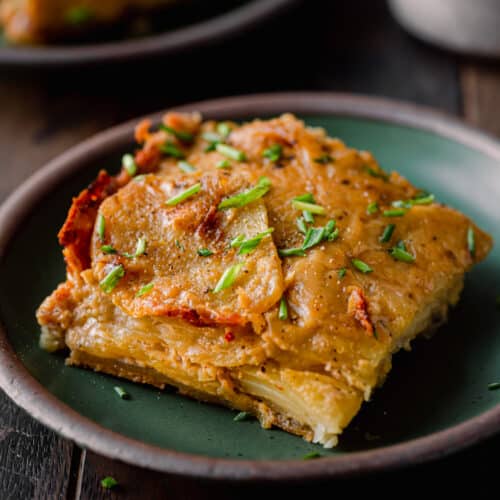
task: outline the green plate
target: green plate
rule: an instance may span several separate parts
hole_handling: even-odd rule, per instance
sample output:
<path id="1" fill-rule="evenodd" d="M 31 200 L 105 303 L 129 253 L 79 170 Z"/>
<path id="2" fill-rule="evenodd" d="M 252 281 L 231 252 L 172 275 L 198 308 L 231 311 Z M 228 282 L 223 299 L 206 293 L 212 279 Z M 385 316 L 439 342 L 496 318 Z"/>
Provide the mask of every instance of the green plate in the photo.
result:
<path id="1" fill-rule="evenodd" d="M 7 201 L 0 213 L 0 318 L 6 330 L 0 338 L 0 383 L 5 391 L 39 420 L 81 444 L 105 455 L 161 470 L 212 477 L 267 478 L 330 476 L 424 460 L 470 444 L 500 429 L 500 391 L 488 391 L 488 384 L 500 379 L 500 313 L 495 302 L 499 294 L 500 250 L 497 246 L 485 262 L 468 274 L 461 302 L 451 313 L 448 323 L 429 341 L 416 341 L 412 352 L 398 354 L 387 382 L 362 410 L 342 436 L 338 447 L 330 451 L 278 430 L 263 430 L 255 420 L 233 422 L 235 412 L 188 399 L 169 391 L 161 391 L 81 369 L 65 367 L 63 355 L 51 355 L 38 348 L 38 329 L 34 313 L 40 303 L 65 276 L 64 263 L 55 237 L 73 197 L 103 168 L 116 171 L 121 155 L 132 147 L 132 124 L 125 124 L 78 146 L 40 171 Z M 202 110 L 207 117 L 242 119 L 291 111 L 300 114 L 308 124 L 322 126 L 351 146 L 372 151 L 385 169 L 396 169 L 416 185 L 435 193 L 437 199 L 466 213 L 500 241 L 500 173 L 499 169 L 500 147 L 496 142 L 451 119 L 404 105 L 366 98 L 317 94 L 284 95 L 235 98 L 192 105 L 185 108 Z M 301 458 L 313 450 L 333 459 L 304 462 Z M 128 402 L 118 398 L 112 388 L 118 383 L 132 396 Z"/>

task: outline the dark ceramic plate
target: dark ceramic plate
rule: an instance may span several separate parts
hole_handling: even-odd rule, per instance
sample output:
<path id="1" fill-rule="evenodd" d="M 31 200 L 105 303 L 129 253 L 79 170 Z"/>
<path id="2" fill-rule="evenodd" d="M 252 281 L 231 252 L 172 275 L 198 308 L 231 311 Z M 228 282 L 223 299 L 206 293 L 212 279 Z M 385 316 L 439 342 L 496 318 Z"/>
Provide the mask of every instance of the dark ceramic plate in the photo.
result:
<path id="1" fill-rule="evenodd" d="M 184 0 L 185 5 L 180 2 L 178 6 L 172 6 L 159 15 L 150 16 L 151 33 L 144 36 L 131 36 L 128 25 L 124 23 L 115 28 L 95 34 L 93 39 L 81 40 L 76 43 L 64 45 L 50 45 L 35 47 L 28 47 L 8 45 L 0 35 L 0 64 L 19 65 L 37 65 L 58 66 L 63 65 L 118 62 L 152 56 L 170 54 L 205 45 L 245 32 L 293 4 L 296 0 L 210 0 Z"/>
<path id="2" fill-rule="evenodd" d="M 118 166 L 122 154 L 130 149 L 134 122 L 106 131 L 74 148 L 39 171 L 12 195 L 0 210 L 0 318 L 5 328 L 0 332 L 0 384 L 7 394 L 37 419 L 81 445 L 107 456 L 163 471 L 217 478 L 269 479 L 331 477 L 413 463 L 442 456 L 500 431 L 500 391 L 488 391 L 488 383 L 500 379 L 500 311 L 495 308 L 495 296 L 499 294 L 500 252 L 499 247 L 469 275 L 460 305 L 451 313 L 450 320 L 431 341 L 417 341 L 413 352 L 397 354 L 388 382 L 374 396 L 342 436 L 337 449 L 325 450 L 279 430 L 263 431 L 256 421 L 233 422 L 234 412 L 133 383 L 119 382 L 133 396 L 130 401 L 122 401 L 112 392 L 116 379 L 80 369 L 64 367 L 64 357 L 43 352 L 37 347 L 38 329 L 33 312 L 41 301 L 64 277 L 64 264 L 55 238 L 73 195 L 89 182 L 100 168 Z M 239 119 L 276 115 L 289 110 L 300 115 L 311 125 L 322 125 L 354 147 L 372 150 L 385 168 L 398 170 L 416 184 L 435 193 L 438 199 L 467 213 L 500 241 L 500 144 L 453 119 L 415 107 L 376 99 L 329 94 L 281 94 L 233 98 L 190 105 L 181 109 L 201 110 L 206 118 Z M 323 459 L 303 461 L 302 456 L 313 450 L 322 454 Z"/>

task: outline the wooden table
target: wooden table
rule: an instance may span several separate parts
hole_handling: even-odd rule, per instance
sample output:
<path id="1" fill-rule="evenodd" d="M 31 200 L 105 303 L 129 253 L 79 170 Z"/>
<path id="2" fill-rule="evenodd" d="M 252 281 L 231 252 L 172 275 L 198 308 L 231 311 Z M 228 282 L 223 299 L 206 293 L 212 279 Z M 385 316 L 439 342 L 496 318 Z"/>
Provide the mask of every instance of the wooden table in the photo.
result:
<path id="1" fill-rule="evenodd" d="M 424 45 L 405 34 L 390 16 L 383 1 L 340 0 L 336 2 L 306 2 L 296 10 L 244 37 L 196 53 L 121 67 L 66 69 L 55 71 L 0 69 L 0 202 L 30 174 L 67 148 L 94 133 L 130 118 L 173 105 L 213 97 L 267 91 L 300 90 L 330 90 L 382 95 L 426 105 L 457 115 L 500 137 L 500 63 L 470 60 Z M 246 486 L 210 483 L 166 476 L 108 460 L 81 449 L 42 426 L 0 393 L 0 499 L 55 498 L 97 499 L 102 498 L 193 498 L 248 498 L 262 493 L 285 493 L 285 486 Z M 485 485 L 498 475 L 498 461 L 494 452 L 500 445 L 500 439 L 496 438 L 442 461 L 363 480 L 294 486 L 294 491 L 309 496 L 322 488 L 337 492 L 344 486 L 352 493 L 359 485 L 379 487 L 396 478 L 408 480 L 417 487 L 435 478 L 460 484 L 472 481 Z M 114 492 L 103 491 L 98 480 L 107 475 L 113 475 L 121 484 Z M 212 69 L 201 75 L 203 63 Z"/>

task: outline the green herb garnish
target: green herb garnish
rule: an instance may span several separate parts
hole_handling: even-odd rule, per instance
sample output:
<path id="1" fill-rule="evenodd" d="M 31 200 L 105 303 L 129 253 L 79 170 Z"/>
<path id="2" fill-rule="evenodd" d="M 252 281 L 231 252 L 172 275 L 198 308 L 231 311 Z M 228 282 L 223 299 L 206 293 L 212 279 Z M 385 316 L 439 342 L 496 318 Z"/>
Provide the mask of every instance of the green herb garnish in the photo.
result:
<path id="1" fill-rule="evenodd" d="M 287 302 L 284 296 L 280 299 L 278 318 L 283 321 L 284 321 L 288 319 L 288 307 Z"/>
<path id="2" fill-rule="evenodd" d="M 500 389 L 500 382 L 493 382 L 488 384 L 488 390 L 496 390 Z"/>
<path id="3" fill-rule="evenodd" d="M 313 451 L 308 453 L 303 456 L 303 460 L 307 460 L 320 458 L 321 456 L 321 454 L 317 452 Z"/>
<path id="4" fill-rule="evenodd" d="M 369 175 L 373 177 L 382 179 L 387 182 L 389 178 L 389 177 L 386 173 L 381 170 L 376 170 L 370 167 L 366 166 L 365 168 L 365 172 L 369 174 Z"/>
<path id="5" fill-rule="evenodd" d="M 214 252 L 207 248 L 200 248 L 196 250 L 199 256 L 205 257 L 213 255 Z"/>
<path id="6" fill-rule="evenodd" d="M 383 216 L 388 217 L 397 217 L 404 216 L 406 213 L 406 209 L 402 208 L 396 208 L 392 209 L 386 210 L 383 212 Z"/>
<path id="7" fill-rule="evenodd" d="M 131 259 L 131 258 L 135 258 L 140 256 L 144 254 L 146 250 L 146 246 L 147 242 L 145 238 L 141 237 L 142 238 L 138 238 L 135 251 L 133 254 L 127 253 L 123 253 L 124 256 Z"/>
<path id="8" fill-rule="evenodd" d="M 374 270 L 366 263 L 359 259 L 352 259 L 351 262 L 354 267 L 361 272 L 365 274 L 370 273 Z"/>
<path id="9" fill-rule="evenodd" d="M 183 142 L 190 143 L 194 140 L 194 136 L 192 133 L 184 131 L 180 131 L 173 128 L 164 124 L 160 124 L 159 128 L 171 134 L 178 139 Z"/>
<path id="10" fill-rule="evenodd" d="M 161 151 L 167 155 L 178 159 L 184 159 L 185 155 L 176 145 L 171 142 L 168 142 L 160 146 L 160 151 Z"/>
<path id="11" fill-rule="evenodd" d="M 178 165 L 179 169 L 186 173 L 191 173 L 196 171 L 196 169 L 193 165 L 186 161 L 182 161 L 182 160 L 178 162 Z"/>
<path id="12" fill-rule="evenodd" d="M 111 293 L 116 286 L 121 278 L 125 275 L 125 270 L 121 264 L 116 266 L 101 280 L 99 284 L 101 288 L 105 293 Z"/>
<path id="13" fill-rule="evenodd" d="M 296 209 L 310 212 L 312 214 L 324 215 L 326 211 L 325 210 L 322 206 L 294 199 L 292 202 L 293 207 Z"/>
<path id="14" fill-rule="evenodd" d="M 218 143 L 215 147 L 216 151 L 230 159 L 240 162 L 246 161 L 246 156 L 244 152 L 230 146 L 222 143 Z"/>
<path id="15" fill-rule="evenodd" d="M 321 156 L 314 159 L 314 160 L 316 163 L 325 164 L 329 163 L 333 161 L 333 159 L 330 155 L 326 154 L 325 154 Z"/>
<path id="16" fill-rule="evenodd" d="M 243 266 L 241 262 L 226 269 L 219 280 L 214 289 L 212 293 L 217 293 L 232 286 L 236 279 Z"/>
<path id="17" fill-rule="evenodd" d="M 106 254 L 116 254 L 117 252 L 117 250 L 111 245 L 105 245 L 101 246 L 101 251 Z"/>
<path id="18" fill-rule="evenodd" d="M 296 223 L 299 230 L 299 231 L 305 235 L 307 233 L 307 229 L 306 222 L 304 217 L 300 217 L 296 219 Z"/>
<path id="19" fill-rule="evenodd" d="M 305 193 L 305 194 L 300 195 L 293 198 L 292 201 L 300 201 L 304 202 L 311 203 L 315 204 L 315 200 L 313 194 L 309 193 Z"/>
<path id="20" fill-rule="evenodd" d="M 303 213 L 303 217 L 306 223 L 313 224 L 314 222 L 314 216 L 310 211 L 306 210 L 304 210 Z"/>
<path id="21" fill-rule="evenodd" d="M 247 412 L 243 411 L 244 412 L 239 412 L 233 419 L 233 421 L 238 422 L 240 422 L 248 419 L 251 415 Z"/>
<path id="22" fill-rule="evenodd" d="M 475 234 L 473 227 L 469 227 L 467 233 L 467 242 L 469 254 L 473 257 L 475 256 L 476 249 Z"/>
<path id="23" fill-rule="evenodd" d="M 395 259 L 403 262 L 412 263 L 415 261 L 415 256 L 408 252 L 405 247 L 404 242 L 401 241 L 389 251 L 390 255 Z"/>
<path id="24" fill-rule="evenodd" d="M 227 122 L 222 122 L 218 124 L 216 128 L 217 132 L 221 137 L 225 139 L 229 136 L 231 132 L 231 128 Z"/>
<path id="25" fill-rule="evenodd" d="M 201 183 L 197 183 L 176 195 L 165 202 L 169 206 L 174 206 L 182 202 L 198 193 L 201 189 Z"/>
<path id="26" fill-rule="evenodd" d="M 271 146 L 263 151 L 262 153 L 262 157 L 266 158 L 273 162 L 277 162 L 281 157 L 282 153 L 282 146 L 278 144 L 274 144 L 276 145 Z"/>
<path id="27" fill-rule="evenodd" d="M 218 208 L 220 210 L 231 208 L 241 207 L 246 205 L 264 196 L 269 190 L 271 186 L 271 181 L 266 177 L 261 177 L 255 187 L 251 188 L 231 197 L 226 199 L 219 203 Z"/>
<path id="28" fill-rule="evenodd" d="M 367 207 L 367 214 L 372 215 L 378 211 L 379 210 L 378 203 L 374 201 L 374 202 L 369 203 Z"/>
<path id="29" fill-rule="evenodd" d="M 125 154 L 122 158 L 122 165 L 123 167 L 132 178 L 136 175 L 138 169 L 134 159 L 133 155 L 129 154 Z"/>
<path id="30" fill-rule="evenodd" d="M 101 242 L 103 242 L 105 237 L 105 219 L 103 215 L 102 214 L 98 214 L 96 224 L 96 230 L 99 238 Z"/>
<path id="31" fill-rule="evenodd" d="M 379 239 L 380 242 L 385 243 L 389 242 L 392 236 L 395 229 L 395 224 L 390 224 L 385 227 L 383 232 Z"/>
<path id="32" fill-rule="evenodd" d="M 154 285 L 154 283 L 150 282 L 152 283 L 149 283 L 140 288 L 138 292 L 136 293 L 135 297 L 140 297 L 147 294 L 153 289 Z"/>
<path id="33" fill-rule="evenodd" d="M 278 249 L 278 252 L 281 257 L 300 256 L 305 256 L 306 254 L 304 250 L 300 247 L 295 247 L 297 248 L 282 249 Z"/>
<path id="34" fill-rule="evenodd" d="M 231 164 L 229 160 L 227 158 L 216 163 L 216 168 L 221 169 L 226 169 L 231 167 Z"/>
<path id="35" fill-rule="evenodd" d="M 338 270 L 338 275 L 339 279 L 342 279 L 346 274 L 347 270 L 346 268 L 342 268 Z"/>
<path id="36" fill-rule="evenodd" d="M 412 199 L 406 200 L 397 200 L 392 202 L 392 206 L 398 208 L 410 208 L 416 205 L 427 205 L 433 203 L 436 197 L 432 194 L 425 193 L 425 195 L 418 195 Z"/>
<path id="37" fill-rule="evenodd" d="M 118 485 L 118 481 L 112 477 L 111 476 L 107 476 L 101 480 L 101 486 L 106 489 L 111 489 Z"/>
<path id="38" fill-rule="evenodd" d="M 130 395 L 121 387 L 120 386 L 116 386 L 115 385 L 114 390 L 120 398 L 126 400 L 130 399 Z"/>
<path id="39" fill-rule="evenodd" d="M 231 241 L 230 246 L 233 248 L 239 248 L 238 254 L 241 255 L 247 254 L 251 252 L 259 245 L 263 238 L 271 234 L 274 230 L 274 228 L 270 228 L 253 237 L 245 240 L 243 234 L 237 237 Z"/>

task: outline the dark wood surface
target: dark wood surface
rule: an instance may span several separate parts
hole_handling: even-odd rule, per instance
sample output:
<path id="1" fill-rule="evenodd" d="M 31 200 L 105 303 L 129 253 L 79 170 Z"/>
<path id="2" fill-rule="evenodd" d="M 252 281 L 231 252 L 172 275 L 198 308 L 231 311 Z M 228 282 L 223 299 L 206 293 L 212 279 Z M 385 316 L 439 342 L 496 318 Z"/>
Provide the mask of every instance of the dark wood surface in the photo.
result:
<path id="1" fill-rule="evenodd" d="M 406 35 L 391 18 L 382 0 L 307 1 L 283 17 L 244 36 L 206 50 L 160 60 L 145 61 L 134 65 L 51 71 L 0 69 L 0 202 L 29 175 L 68 147 L 102 129 L 130 118 L 174 105 L 207 98 L 266 91 L 303 90 L 333 90 L 386 96 L 427 105 L 459 116 L 500 137 L 500 64 L 468 59 L 427 46 Z M 158 499 L 249 498 L 264 494 L 285 494 L 287 485 L 245 485 L 207 482 L 171 477 L 108 460 L 78 447 L 37 423 L 0 393 L 0 499 L 56 499 L 63 498 L 94 499 L 109 498 Z M 371 486 L 375 489 L 397 479 L 411 482 L 417 489 L 440 477 L 440 482 L 493 484 L 498 466 L 495 452 L 500 445 L 498 437 L 441 461 L 358 481 L 343 481 L 333 484 L 295 485 L 292 490 L 302 496 L 345 488 L 352 492 L 361 487 Z M 106 475 L 113 475 L 121 484 L 113 492 L 104 491 L 98 482 Z"/>

